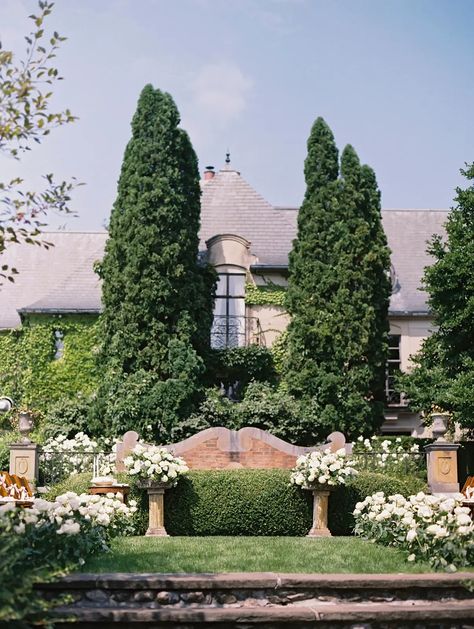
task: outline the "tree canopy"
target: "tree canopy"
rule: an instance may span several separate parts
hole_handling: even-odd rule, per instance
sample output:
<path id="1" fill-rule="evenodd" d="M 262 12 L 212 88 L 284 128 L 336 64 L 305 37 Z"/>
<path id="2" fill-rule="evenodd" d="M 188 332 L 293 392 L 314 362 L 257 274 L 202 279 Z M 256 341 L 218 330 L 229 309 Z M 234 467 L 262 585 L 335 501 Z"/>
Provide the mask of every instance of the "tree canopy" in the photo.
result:
<path id="1" fill-rule="evenodd" d="M 54 84 L 62 79 L 54 61 L 59 45 L 67 39 L 55 32 L 48 37 L 45 30 L 45 21 L 52 11 L 53 3 L 40 1 L 38 15 L 29 15 L 35 26 L 25 38 L 27 44 L 25 57 L 17 62 L 13 51 L 0 48 L 0 152 L 5 157 L 19 159 L 24 152 L 31 150 L 33 143 L 39 143 L 55 128 L 74 121 L 74 117 L 68 109 L 64 111 L 50 111 Z M 41 239 L 41 233 L 47 213 L 51 211 L 66 213 L 71 211 L 68 205 L 71 191 L 76 184 L 74 179 L 69 182 L 55 182 L 53 174 L 44 174 L 45 186 L 40 192 L 26 189 L 23 179 L 17 177 L 9 181 L 0 181 L 0 284 L 6 279 L 13 281 L 17 270 L 1 263 L 1 255 L 10 243 L 40 244 L 47 247 L 51 245 Z"/>
<path id="2" fill-rule="evenodd" d="M 105 255 L 101 268 L 104 310 L 101 320 L 102 346 L 100 358 L 108 374 L 99 396 L 106 425 L 116 434 L 132 428 L 159 439 L 172 438 L 173 425 L 192 410 L 204 366 L 203 355 L 208 346 L 212 313 L 212 286 L 215 278 L 211 271 L 198 265 L 198 233 L 200 221 L 200 191 L 197 159 L 187 134 L 179 127 L 179 113 L 170 95 L 147 85 L 142 91 L 132 123 L 132 137 L 126 148 L 119 181 L 117 198 L 112 211 Z"/>
<path id="3" fill-rule="evenodd" d="M 434 257 L 434 264 L 425 268 L 423 284 L 429 296 L 428 304 L 434 318 L 435 332 L 425 340 L 419 353 L 413 357 L 414 369 L 400 379 L 400 388 L 407 393 L 412 409 L 422 411 L 428 416 L 435 406 L 451 413 L 454 420 L 466 428 L 474 429 L 474 186 L 471 182 L 465 189 L 458 187 L 456 191 L 455 205 L 449 215 L 446 225 L 446 240 L 436 234 L 429 243 L 428 252 Z M 474 164 L 470 164 L 462 173 L 470 183 L 474 178 Z"/>
<path id="4" fill-rule="evenodd" d="M 298 218 L 298 231 L 290 257 L 287 307 L 292 319 L 288 328 L 288 355 L 283 378 L 296 398 L 306 398 L 314 407 L 322 429 L 339 429 L 351 435 L 374 431 L 383 420 L 384 382 L 387 345 L 390 259 L 380 215 L 380 197 L 374 173 L 369 167 L 361 165 L 354 149 L 349 145 L 343 151 L 340 170 L 337 148 L 331 130 L 321 117 L 313 125 L 308 142 L 308 153 L 305 163 L 306 193 Z"/>

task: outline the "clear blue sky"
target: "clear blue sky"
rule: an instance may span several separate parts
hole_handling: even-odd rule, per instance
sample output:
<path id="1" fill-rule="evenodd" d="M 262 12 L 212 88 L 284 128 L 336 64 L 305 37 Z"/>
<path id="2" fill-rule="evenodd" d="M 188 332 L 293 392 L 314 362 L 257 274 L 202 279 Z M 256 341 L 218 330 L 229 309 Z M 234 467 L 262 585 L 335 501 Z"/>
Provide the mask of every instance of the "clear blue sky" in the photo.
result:
<path id="1" fill-rule="evenodd" d="M 40 173 L 54 172 L 59 178 L 74 175 L 87 184 L 75 194 L 73 206 L 81 216 L 68 223 L 68 229 L 100 229 L 112 207 L 124 148 L 130 136 L 130 122 L 140 90 L 148 82 L 173 94 L 200 161 L 201 172 L 206 165 L 222 166 L 228 146 L 234 167 L 272 204 L 298 206 L 304 194 L 303 164 L 310 125 L 321 114 L 333 129 L 340 151 L 348 141 L 354 145 L 362 160 L 375 168 L 385 208 L 445 208 L 451 206 L 455 185 L 464 184 L 458 169 L 474 159 L 474 0 L 58 0 L 48 24 L 69 38 L 59 53 L 58 65 L 65 79 L 56 93 L 56 106 L 69 106 L 81 120 L 69 127 L 58 130 L 19 165 L 2 158 L 2 178 L 20 173 L 36 186 Z M 0 0 L 0 35 L 4 48 L 19 51 L 28 25 L 27 15 L 36 9 L 33 0 Z M 50 226 L 64 223 L 52 216 Z"/>

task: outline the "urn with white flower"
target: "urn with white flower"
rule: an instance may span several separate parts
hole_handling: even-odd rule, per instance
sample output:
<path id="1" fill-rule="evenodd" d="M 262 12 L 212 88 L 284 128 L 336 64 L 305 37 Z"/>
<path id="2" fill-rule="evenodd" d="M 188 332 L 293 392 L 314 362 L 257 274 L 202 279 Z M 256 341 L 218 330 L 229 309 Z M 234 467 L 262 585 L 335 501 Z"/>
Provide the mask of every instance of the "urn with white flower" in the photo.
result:
<path id="1" fill-rule="evenodd" d="M 354 462 L 348 459 L 345 447 L 333 452 L 329 448 L 324 450 L 315 450 L 298 458 L 290 478 L 291 483 L 313 492 L 313 524 L 308 537 L 320 537 L 331 536 L 328 526 L 328 503 L 330 491 L 337 486 L 345 483 L 348 478 L 357 473 L 353 466 Z"/>
<path id="2" fill-rule="evenodd" d="M 138 487 L 146 489 L 149 497 L 149 524 L 146 536 L 167 536 L 164 524 L 164 491 L 176 485 L 179 479 L 188 472 L 188 467 L 183 459 L 175 456 L 164 447 L 146 445 L 139 442 L 132 450 L 130 455 L 124 458 L 123 463 L 128 472 Z"/>

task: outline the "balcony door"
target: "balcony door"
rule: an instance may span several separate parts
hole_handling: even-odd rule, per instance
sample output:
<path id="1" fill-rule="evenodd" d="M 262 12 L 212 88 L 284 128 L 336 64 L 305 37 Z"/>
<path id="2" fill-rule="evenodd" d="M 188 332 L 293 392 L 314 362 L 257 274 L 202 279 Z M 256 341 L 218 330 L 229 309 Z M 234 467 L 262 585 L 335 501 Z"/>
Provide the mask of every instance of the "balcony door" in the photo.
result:
<path id="1" fill-rule="evenodd" d="M 244 346 L 246 341 L 245 296 L 245 273 L 230 273 L 219 273 L 214 310 L 214 316 L 211 334 L 211 346 L 216 349 L 221 349 L 229 347 L 233 347 Z"/>

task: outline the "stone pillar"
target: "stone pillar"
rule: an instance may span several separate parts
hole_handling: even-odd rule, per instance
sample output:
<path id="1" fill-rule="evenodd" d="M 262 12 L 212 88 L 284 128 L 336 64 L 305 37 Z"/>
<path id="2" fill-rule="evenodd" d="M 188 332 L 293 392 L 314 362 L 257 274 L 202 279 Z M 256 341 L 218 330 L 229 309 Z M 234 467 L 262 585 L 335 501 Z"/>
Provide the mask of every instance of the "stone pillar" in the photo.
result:
<path id="1" fill-rule="evenodd" d="M 164 484 L 145 484 L 141 485 L 147 489 L 149 501 L 149 525 L 145 535 L 148 536 L 168 536 L 164 526 L 164 493 L 168 485 Z"/>
<path id="2" fill-rule="evenodd" d="M 459 493 L 460 489 L 458 479 L 457 454 L 460 444 L 459 444 L 438 441 L 425 447 L 427 458 L 428 486 L 433 494 Z"/>
<path id="3" fill-rule="evenodd" d="M 328 502 L 330 491 L 325 489 L 313 489 L 313 522 L 312 527 L 307 536 L 310 537 L 325 537 L 332 536 L 328 528 Z"/>
<path id="4" fill-rule="evenodd" d="M 38 481 L 39 467 L 39 457 L 40 447 L 34 443 L 17 443 L 10 445 L 10 460 L 9 473 L 25 477 L 32 486 L 35 487 Z"/>
<path id="5" fill-rule="evenodd" d="M 447 426 L 449 415 L 441 412 L 437 412 L 432 415 L 433 422 L 432 427 L 433 436 L 437 437 L 435 442 L 425 447 L 427 458 L 428 486 L 433 494 L 443 494 L 458 493 L 460 490 L 458 479 L 457 454 L 460 444 L 451 443 L 446 440 L 444 436 L 447 431 Z"/>

